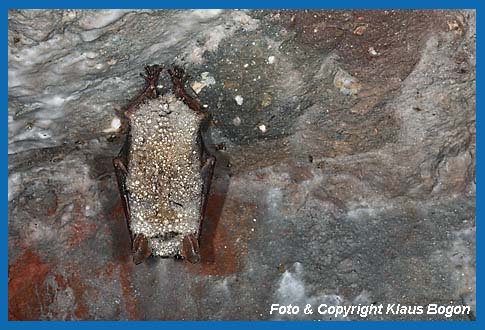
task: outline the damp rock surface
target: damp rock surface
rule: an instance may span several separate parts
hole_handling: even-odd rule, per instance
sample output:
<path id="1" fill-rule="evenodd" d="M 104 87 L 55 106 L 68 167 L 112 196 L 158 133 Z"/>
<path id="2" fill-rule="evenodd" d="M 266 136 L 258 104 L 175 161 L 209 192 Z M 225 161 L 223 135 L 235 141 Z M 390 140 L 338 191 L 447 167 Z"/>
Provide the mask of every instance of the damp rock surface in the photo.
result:
<path id="1" fill-rule="evenodd" d="M 180 10 L 13 10 L 9 12 L 9 140 L 9 320 L 69 319 L 200 320 L 336 319 L 328 315 L 270 315 L 271 305 L 343 305 L 399 304 L 408 306 L 447 305 L 469 305 L 473 311 L 469 315 L 417 314 L 351 315 L 342 319 L 403 319 L 474 320 L 475 306 L 476 81 L 475 12 L 458 10 L 409 11 L 321 10 L 282 11 Z M 139 74 L 147 63 L 169 65 L 182 65 L 190 76 L 189 84 L 213 119 L 202 138 L 217 160 L 201 236 L 201 263 L 195 264 L 153 257 L 141 265 L 132 264 L 130 240 L 112 164 L 124 141 L 128 126 L 122 111 L 144 86 Z M 168 74 L 161 75 L 159 91 L 168 94 L 172 86 Z"/>

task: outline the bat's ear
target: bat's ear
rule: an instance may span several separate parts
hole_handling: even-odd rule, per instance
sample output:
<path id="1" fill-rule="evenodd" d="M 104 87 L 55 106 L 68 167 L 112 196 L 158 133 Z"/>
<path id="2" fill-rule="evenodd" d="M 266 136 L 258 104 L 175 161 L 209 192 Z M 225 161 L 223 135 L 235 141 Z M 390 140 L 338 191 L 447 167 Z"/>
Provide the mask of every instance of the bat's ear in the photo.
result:
<path id="1" fill-rule="evenodd" d="M 182 256 L 188 261 L 192 263 L 196 263 L 200 262 L 201 257 L 200 256 L 199 247 L 199 243 L 196 237 L 192 234 L 191 234 L 184 237 L 182 245 Z"/>
<path id="2" fill-rule="evenodd" d="M 132 251 L 133 261 L 135 264 L 139 264 L 145 261 L 151 254 L 151 249 L 149 245 L 148 239 L 142 234 L 137 234 L 134 239 L 133 242 Z"/>

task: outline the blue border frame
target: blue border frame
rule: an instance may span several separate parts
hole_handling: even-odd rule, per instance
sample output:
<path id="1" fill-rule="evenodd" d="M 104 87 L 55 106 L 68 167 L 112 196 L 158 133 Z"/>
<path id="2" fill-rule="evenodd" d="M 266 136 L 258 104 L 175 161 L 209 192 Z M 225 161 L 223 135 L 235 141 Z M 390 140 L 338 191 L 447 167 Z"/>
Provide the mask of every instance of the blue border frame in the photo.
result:
<path id="1" fill-rule="evenodd" d="M 335 0 L 327 0 L 321 3 L 314 0 L 284 1 L 268 0 L 264 1 L 258 0 L 241 0 L 231 3 L 227 1 L 221 0 L 200 1 L 188 0 L 181 2 L 176 1 L 163 3 L 158 3 L 152 0 L 138 0 L 140 1 L 128 0 L 115 1 L 105 0 L 95 1 L 91 0 L 81 1 L 73 1 L 51 0 L 37 1 L 27 0 L 21 1 L 17 0 L 6 4 L 1 5 L 8 8 L 108 8 L 182 8 L 186 9 L 197 8 L 247 8 L 258 9 L 281 8 L 303 8 L 307 9 L 311 8 L 346 9 L 360 8 L 377 9 L 411 9 L 413 8 L 426 9 L 476 8 L 480 0 L 411 0 L 399 0 L 394 2 L 382 0 L 368 0 L 364 1 L 352 0 L 343 1 Z"/>
<path id="2" fill-rule="evenodd" d="M 272 8 L 316 8 L 347 9 L 354 8 L 377 9 L 449 9 L 464 8 L 477 10 L 477 31 L 483 31 L 481 17 L 481 8 L 480 0 L 400 0 L 392 2 L 381 0 L 360 1 L 356 0 L 328 0 L 323 3 L 319 3 L 314 0 L 300 0 L 296 2 L 269 0 L 240 0 L 231 4 L 222 0 L 201 1 L 187 0 L 183 2 L 172 2 L 158 3 L 153 0 L 136 0 L 108 1 L 104 0 L 66 1 L 55 0 L 43 1 L 4 1 L 0 2 L 2 9 L 2 21 L 4 25 L 4 39 L 2 57 L 4 65 L 3 96 L 3 103 L 8 110 L 8 10 L 20 8 L 121 8 L 251 8 L 255 9 Z M 480 301 L 477 305 L 477 320 L 473 322 L 453 321 L 380 321 L 334 322 L 287 321 L 280 322 L 266 321 L 259 322 L 239 321 L 218 322 L 204 321 L 200 322 L 188 321 L 181 322 L 169 321 L 158 322 L 154 321 L 134 321 L 130 322 L 108 321 L 63 322 L 59 321 L 43 322 L 21 321 L 8 321 L 8 243 L 8 184 L 1 190 L 4 201 L 2 212 L 4 219 L 2 226 L 2 238 L 4 249 L 0 255 L 2 263 L 2 276 L 4 280 L 0 285 L 2 296 L 0 326 L 7 328 L 41 328 L 58 329 L 67 326 L 77 326 L 85 328 L 104 328 L 108 326 L 115 326 L 125 328 L 154 327 L 170 327 L 176 329 L 194 328 L 199 329 L 209 329 L 215 326 L 222 326 L 226 328 L 243 329 L 249 326 L 261 329 L 277 328 L 282 329 L 309 327 L 342 328 L 356 327 L 371 329 L 379 329 L 391 327 L 401 328 L 414 327 L 456 329 L 460 328 L 471 329 L 485 328 L 482 305 Z M 483 116 L 478 110 L 476 114 L 477 140 L 477 151 L 476 155 L 477 167 L 477 185 L 476 214 L 477 220 L 484 211 L 480 206 L 482 201 L 479 175 L 482 171 L 480 143 L 483 139 L 481 133 Z M 8 111 L 6 111 L 5 120 L 0 123 L 5 139 L 2 145 L 3 152 L 1 159 L 4 168 L 8 168 Z M 481 260 L 481 241 L 477 238 L 477 260 Z M 477 299 L 482 296 L 482 286 L 477 283 L 476 291 Z M 477 37 L 477 55 L 481 53 L 480 37 Z M 481 76 L 482 66 L 477 62 L 477 76 Z M 482 267 L 477 263 L 477 279 L 482 273 Z M 480 102 L 479 92 L 477 93 L 477 109 Z M 483 236 L 483 231 L 479 230 L 476 237 Z M 480 85 L 477 80 L 477 92 Z"/>

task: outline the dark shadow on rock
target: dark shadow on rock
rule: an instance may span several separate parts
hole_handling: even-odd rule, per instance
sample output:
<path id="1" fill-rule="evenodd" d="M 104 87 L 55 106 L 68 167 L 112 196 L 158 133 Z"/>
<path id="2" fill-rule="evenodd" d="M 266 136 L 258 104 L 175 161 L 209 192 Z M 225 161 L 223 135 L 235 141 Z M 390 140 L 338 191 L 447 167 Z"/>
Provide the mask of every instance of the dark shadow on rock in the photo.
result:
<path id="1" fill-rule="evenodd" d="M 203 266 L 215 264 L 217 262 L 216 257 L 214 239 L 217 231 L 229 186 L 230 176 L 230 165 L 229 156 L 223 151 L 215 151 L 214 144 L 209 134 L 204 134 L 204 143 L 209 150 L 210 154 L 214 155 L 216 159 L 215 167 L 206 207 L 204 218 L 201 229 L 200 242 L 201 262 Z"/>
<path id="2" fill-rule="evenodd" d="M 111 211 L 111 216 L 112 224 L 111 228 L 112 240 L 112 255 L 114 260 L 121 262 L 131 261 L 132 256 L 131 251 L 131 241 L 125 216 L 122 204 L 119 198 L 119 194 L 115 194 L 118 201 Z"/>

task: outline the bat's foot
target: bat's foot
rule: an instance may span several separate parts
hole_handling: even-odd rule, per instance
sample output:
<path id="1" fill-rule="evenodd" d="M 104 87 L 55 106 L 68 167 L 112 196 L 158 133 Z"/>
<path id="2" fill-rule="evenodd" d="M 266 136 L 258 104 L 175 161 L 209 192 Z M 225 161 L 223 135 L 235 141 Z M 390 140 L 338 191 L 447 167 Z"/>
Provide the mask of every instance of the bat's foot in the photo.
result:
<path id="1" fill-rule="evenodd" d="M 133 100 L 127 108 L 124 113 L 127 118 L 131 121 L 135 112 L 137 107 L 147 99 L 152 98 L 158 97 L 157 88 L 159 77 L 162 70 L 164 66 L 158 65 L 145 66 L 145 75 L 141 74 L 145 81 L 145 87 L 143 91 L 139 94 L 137 98 Z"/>
<path id="2" fill-rule="evenodd" d="M 148 89 L 147 96 L 148 97 L 155 98 L 157 97 L 156 88 L 156 87 L 158 83 L 159 76 L 163 68 L 163 66 L 159 65 L 154 65 L 148 66 L 148 65 L 144 67 L 145 71 L 145 75 L 141 74 L 140 75 L 145 79 L 146 85 L 146 89 Z"/>
<path id="3" fill-rule="evenodd" d="M 188 94 L 185 89 L 185 85 L 187 78 L 183 69 L 177 66 L 172 67 L 174 68 L 167 70 L 170 76 L 173 84 L 173 92 L 176 97 L 180 99 L 191 109 L 197 113 L 203 114 L 200 103 L 198 100 Z"/>

